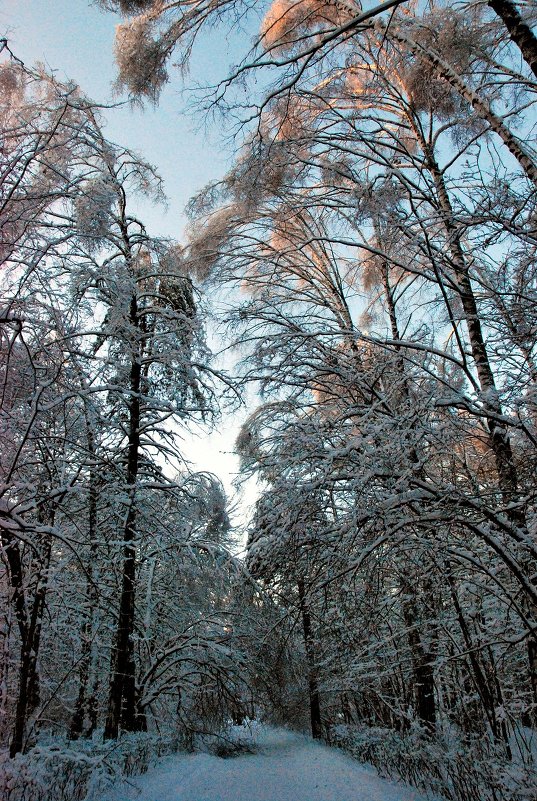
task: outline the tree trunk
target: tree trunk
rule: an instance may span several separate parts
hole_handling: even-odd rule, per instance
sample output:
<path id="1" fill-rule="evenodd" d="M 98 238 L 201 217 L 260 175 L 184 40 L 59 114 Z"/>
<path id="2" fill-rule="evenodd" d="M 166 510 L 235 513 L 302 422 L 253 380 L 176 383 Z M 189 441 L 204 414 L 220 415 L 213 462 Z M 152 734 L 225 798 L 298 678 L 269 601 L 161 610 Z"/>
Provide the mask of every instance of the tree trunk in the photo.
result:
<path id="1" fill-rule="evenodd" d="M 416 591 L 405 581 L 401 586 L 405 597 L 402 604 L 403 615 L 407 629 L 407 635 L 411 653 L 413 670 L 416 713 L 419 720 L 430 731 L 434 731 L 436 724 L 436 712 L 434 674 L 434 669 L 431 655 L 424 648 L 420 634 L 418 617 L 414 601 Z"/>
<path id="2" fill-rule="evenodd" d="M 322 736 L 322 726 L 320 704 L 320 699 L 318 686 L 317 671 L 315 661 L 315 648 L 310 614 L 306 599 L 305 587 L 302 579 L 297 582 L 298 587 L 299 603 L 302 621 L 304 641 L 308 668 L 308 686 L 311 730 L 313 739 L 320 739 Z"/>
<path id="3" fill-rule="evenodd" d="M 133 640 L 135 616 L 136 530 L 137 515 L 136 494 L 140 449 L 140 434 L 141 402 L 140 398 L 142 367 L 142 345 L 139 344 L 131 362 L 130 379 L 130 392 L 128 404 L 129 423 L 127 470 L 127 484 L 129 488 L 129 506 L 124 529 L 122 579 L 116 641 L 113 654 L 113 664 L 109 692 L 108 710 L 104 735 L 106 740 L 117 738 L 120 728 L 126 731 L 136 731 L 136 693 L 134 651 Z M 130 310 L 130 320 L 135 330 L 139 330 L 140 324 L 136 294 L 132 296 Z"/>
<path id="4" fill-rule="evenodd" d="M 484 411 L 489 413 L 486 419 L 490 437 L 490 446 L 494 455 L 499 484 L 505 504 L 510 506 L 518 500 L 518 478 L 509 436 L 505 425 L 497 420 L 503 413 L 495 381 L 486 346 L 479 314 L 461 241 L 461 235 L 455 217 L 442 172 L 430 147 L 423 137 L 414 117 L 409 112 L 408 119 L 418 140 L 424 155 L 424 166 L 432 176 L 435 185 L 441 217 L 446 233 L 447 246 L 464 315 L 472 356 L 474 362 L 482 396 Z M 517 509 L 511 509 L 509 513 L 511 520 L 525 530 L 526 526 L 525 514 Z"/>
<path id="5" fill-rule="evenodd" d="M 434 678 L 434 670 L 432 664 L 432 655 L 426 653 L 423 647 L 415 614 L 417 595 L 415 586 L 405 584 L 403 589 L 408 599 L 403 602 L 403 613 L 408 630 L 408 638 L 412 655 L 414 679 L 414 687 L 416 699 L 416 711 L 419 719 L 429 729 L 434 730 L 436 723 L 436 712 Z M 398 343 L 400 337 L 394 292 L 390 284 L 388 263 L 383 264 L 382 280 L 389 317 L 392 338 Z M 402 396 L 405 403 L 410 402 L 410 389 L 407 378 L 407 372 L 400 346 L 396 344 L 395 349 L 398 354 L 396 365 L 401 381 Z M 413 465 L 419 465 L 419 458 L 414 446 L 410 442 L 409 451 L 409 457 Z M 423 471 L 419 469 L 419 474 L 423 476 Z"/>
<path id="6" fill-rule="evenodd" d="M 39 705 L 40 694 L 37 664 L 41 640 L 42 623 L 45 606 L 51 553 L 51 538 L 47 535 L 35 587 L 30 615 L 26 616 L 27 603 L 24 598 L 24 591 L 22 583 L 22 565 L 17 543 L 11 543 L 16 546 L 17 556 L 12 555 L 10 562 L 19 566 L 15 568 L 15 579 L 18 585 L 14 593 L 18 599 L 19 614 L 17 616 L 21 641 L 18 691 L 13 732 L 10 747 L 10 756 L 13 757 L 24 749 L 25 737 L 29 717 Z M 49 522 L 52 526 L 54 514 Z M 10 578 L 13 582 L 13 573 Z"/>
<path id="7" fill-rule="evenodd" d="M 448 247 L 466 323 L 472 356 L 475 366 L 481 392 L 488 430 L 490 446 L 494 456 L 499 486 L 506 509 L 506 516 L 529 538 L 525 511 L 517 506 L 519 499 L 519 486 L 518 475 L 507 427 L 497 419 L 504 416 L 486 346 L 479 314 L 461 241 L 461 235 L 453 211 L 442 173 L 433 152 L 420 134 L 418 127 L 409 114 L 409 120 L 420 142 L 425 158 L 425 165 L 433 178 L 446 232 Z M 537 636 L 534 632 L 529 634 L 527 643 L 528 675 L 533 704 L 537 709 Z M 535 569 L 533 560 L 525 554 L 525 570 L 529 581 L 534 584 Z M 537 618 L 537 611 L 531 598 L 526 598 L 526 608 L 530 620 Z"/>
<path id="8" fill-rule="evenodd" d="M 509 33 L 510 38 L 518 47 L 523 57 L 536 77 L 537 77 L 537 39 L 530 28 L 523 20 L 519 12 L 514 3 L 509 0 L 487 0 L 489 6 L 502 20 Z"/>
<path id="9" fill-rule="evenodd" d="M 81 632 L 82 651 L 80 660 L 79 677 L 79 691 L 70 727 L 69 734 L 70 739 L 76 740 L 84 731 L 84 721 L 90 717 L 90 709 L 94 701 L 88 689 L 92 664 L 92 653 L 95 647 L 95 617 L 98 600 L 98 592 L 96 576 L 97 554 L 97 484 L 95 440 L 87 408 L 85 412 L 86 424 L 87 446 L 91 461 L 89 473 L 88 514 L 89 562 L 87 568 L 86 597 L 87 605 L 87 616 L 82 625 Z"/>
<path id="10" fill-rule="evenodd" d="M 533 184 L 537 186 L 537 167 L 530 154 L 524 147 L 519 139 L 509 130 L 500 117 L 495 114 L 486 101 L 481 98 L 458 74 L 452 66 L 447 62 L 435 51 L 404 35 L 401 31 L 395 30 L 393 26 L 385 30 L 385 35 L 403 45 L 419 59 L 432 68 L 437 77 L 445 81 L 469 103 L 480 118 L 486 122 L 490 129 L 499 136 L 509 151 L 518 162 L 527 177 Z"/>

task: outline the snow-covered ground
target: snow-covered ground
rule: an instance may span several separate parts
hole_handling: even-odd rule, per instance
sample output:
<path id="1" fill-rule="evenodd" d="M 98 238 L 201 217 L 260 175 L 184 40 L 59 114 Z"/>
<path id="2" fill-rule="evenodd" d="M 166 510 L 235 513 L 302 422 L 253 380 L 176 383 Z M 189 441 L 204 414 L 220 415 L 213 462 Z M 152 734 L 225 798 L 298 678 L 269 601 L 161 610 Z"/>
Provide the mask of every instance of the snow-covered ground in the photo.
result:
<path id="1" fill-rule="evenodd" d="M 413 789 L 381 779 L 373 769 L 362 766 L 342 753 L 282 729 L 260 728 L 252 733 L 258 752 L 225 759 L 203 753 L 168 757 L 158 766 L 143 776 L 131 779 L 107 795 L 101 801 L 423 801 L 422 797 Z"/>

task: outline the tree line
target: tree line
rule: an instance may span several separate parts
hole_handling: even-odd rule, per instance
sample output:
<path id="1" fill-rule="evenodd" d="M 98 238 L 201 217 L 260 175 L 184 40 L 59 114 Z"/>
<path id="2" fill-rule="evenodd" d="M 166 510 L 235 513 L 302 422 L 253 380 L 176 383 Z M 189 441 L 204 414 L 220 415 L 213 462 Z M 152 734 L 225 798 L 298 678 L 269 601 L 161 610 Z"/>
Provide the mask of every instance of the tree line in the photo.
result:
<path id="1" fill-rule="evenodd" d="M 152 237 L 133 210 L 135 199 L 162 200 L 162 187 L 152 167 L 104 137 L 97 110 L 74 85 L 62 84 L 9 58 L 0 66 L 2 129 L 1 220 L 2 230 L 1 501 L 0 526 L 2 549 L 2 739 L 9 742 L 11 757 L 32 747 L 41 729 L 88 739 L 98 727 L 111 740 L 121 731 L 146 731 L 149 719 L 165 721 L 168 713 L 183 724 L 184 734 L 205 726 L 205 710 L 215 716 L 237 699 L 244 680 L 241 654 L 229 633 L 230 620 L 241 615 L 232 589 L 242 569 L 231 551 L 231 537 L 224 490 L 215 475 L 193 472 L 180 449 L 182 428 L 215 414 L 219 375 L 211 368 L 196 293 L 177 242 Z"/>

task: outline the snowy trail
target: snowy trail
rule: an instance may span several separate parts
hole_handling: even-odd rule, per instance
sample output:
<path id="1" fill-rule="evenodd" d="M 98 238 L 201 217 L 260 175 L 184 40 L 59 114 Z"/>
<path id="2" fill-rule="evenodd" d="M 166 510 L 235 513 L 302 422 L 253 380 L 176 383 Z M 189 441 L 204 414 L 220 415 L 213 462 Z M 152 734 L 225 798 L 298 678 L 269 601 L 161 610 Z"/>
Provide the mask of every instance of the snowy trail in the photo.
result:
<path id="1" fill-rule="evenodd" d="M 374 770 L 363 766 L 342 753 L 285 730 L 265 729 L 256 737 L 258 753 L 224 759 L 206 754 L 179 755 L 165 759 L 160 765 L 143 776 L 131 778 L 130 785 L 123 784 L 101 801 L 423 801 L 423 797 L 411 788 L 381 779 Z"/>

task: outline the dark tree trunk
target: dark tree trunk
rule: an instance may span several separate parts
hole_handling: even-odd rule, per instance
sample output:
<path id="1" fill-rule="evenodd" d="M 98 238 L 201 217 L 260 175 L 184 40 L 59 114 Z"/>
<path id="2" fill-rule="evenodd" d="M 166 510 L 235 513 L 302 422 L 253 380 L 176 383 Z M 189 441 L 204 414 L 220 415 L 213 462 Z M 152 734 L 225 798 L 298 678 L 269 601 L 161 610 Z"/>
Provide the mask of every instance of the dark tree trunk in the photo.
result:
<path id="1" fill-rule="evenodd" d="M 130 391 L 128 404 L 129 422 L 127 469 L 127 484 L 129 488 L 129 506 L 124 529 L 123 550 L 122 581 L 116 639 L 112 661 L 112 674 L 110 684 L 108 710 L 104 735 L 106 739 L 117 738 L 120 728 L 126 731 L 134 731 L 137 727 L 135 669 L 133 640 L 135 616 L 136 528 L 137 517 L 136 494 L 140 449 L 140 442 L 142 355 L 142 346 L 140 343 L 131 363 L 130 376 Z M 137 299 L 135 293 L 131 300 L 130 321 L 136 331 L 140 328 Z"/>
<path id="2" fill-rule="evenodd" d="M 416 713 L 420 721 L 429 731 L 434 731 L 436 724 L 436 710 L 434 676 L 434 671 L 432 655 L 427 652 L 423 644 L 419 629 L 419 623 L 414 601 L 415 593 L 406 583 L 403 587 L 403 591 L 407 597 L 403 601 L 403 612 L 412 659 Z"/>
<path id="3" fill-rule="evenodd" d="M 320 739 L 322 736 L 322 727 L 319 691 L 315 658 L 315 649 L 311 619 L 306 597 L 304 582 L 299 579 L 298 584 L 299 602 L 302 621 L 304 641 L 308 668 L 308 687 L 311 729 L 313 739 Z"/>
<path id="4" fill-rule="evenodd" d="M 77 740 L 84 732 L 84 721 L 91 718 L 91 710 L 95 703 L 91 690 L 88 692 L 92 663 L 92 657 L 95 646 L 94 640 L 95 634 L 95 617 L 98 599 L 98 593 L 96 577 L 97 553 L 97 484 L 95 440 L 87 408 L 86 410 L 86 427 L 88 451 L 91 461 L 89 474 L 88 509 L 88 535 L 90 546 L 90 556 L 87 571 L 86 597 L 87 603 L 87 616 L 82 625 L 81 632 L 82 651 L 80 660 L 79 675 L 79 690 L 69 732 L 70 739 Z"/>
<path id="5" fill-rule="evenodd" d="M 22 750 L 26 720 L 27 694 L 27 669 L 28 661 L 27 657 L 28 621 L 23 580 L 23 569 L 19 543 L 8 526 L 2 528 L 2 543 L 8 564 L 10 585 L 12 589 L 11 601 L 17 622 L 21 644 L 19 668 L 18 691 L 14 725 L 10 746 L 10 756 L 13 757 Z"/>
<path id="6" fill-rule="evenodd" d="M 480 118 L 486 122 L 490 129 L 500 137 L 506 147 L 518 162 L 528 178 L 533 184 L 537 185 L 537 166 L 532 154 L 511 131 L 506 125 L 502 117 L 494 113 L 485 99 L 474 91 L 463 79 L 451 64 L 444 60 L 437 52 L 410 38 L 401 33 L 400 29 L 392 29 L 389 34 L 394 40 L 402 44 L 433 70 L 437 77 L 447 82 L 475 111 Z"/>
<path id="7" fill-rule="evenodd" d="M 529 26 L 525 23 L 514 3 L 509 0 L 488 0 L 488 4 L 493 10 L 502 20 L 509 33 L 511 40 L 516 44 L 525 60 L 536 77 L 537 77 L 537 38 L 533 33 Z"/>
<path id="8" fill-rule="evenodd" d="M 21 641 L 18 690 L 12 739 L 10 745 L 10 756 L 12 757 L 23 750 L 28 720 L 33 711 L 38 707 L 40 698 L 39 678 L 37 663 L 41 640 L 42 622 L 45 607 L 51 552 L 51 541 L 48 535 L 45 541 L 40 568 L 36 583 L 30 614 L 27 614 L 27 603 L 23 583 L 23 569 L 18 543 L 9 534 L 10 544 L 6 550 L 10 572 L 10 579 L 13 590 L 13 600 Z M 52 525 L 53 518 L 47 521 Z"/>
<path id="9" fill-rule="evenodd" d="M 439 205 L 446 231 L 451 260 L 467 327 L 471 351 L 484 401 L 483 408 L 486 415 L 490 446 L 495 459 L 499 485 L 508 518 L 529 538 L 525 511 L 518 504 L 520 494 L 518 476 L 510 439 L 506 425 L 498 419 L 503 413 L 484 337 L 480 318 L 461 241 L 461 234 L 455 218 L 442 173 L 431 150 L 414 124 L 414 129 L 420 139 L 425 158 L 425 165 L 432 175 L 437 191 Z M 537 708 L 537 635 L 531 631 L 527 640 L 528 677 L 533 709 Z M 525 554 L 524 561 L 529 580 L 534 584 L 535 568 L 533 561 Z M 537 612 L 532 599 L 526 598 L 525 603 L 530 619 L 534 618 Z"/>
<path id="10" fill-rule="evenodd" d="M 86 713 L 86 698 L 91 653 L 91 634 L 89 622 L 85 621 L 81 631 L 82 641 L 82 651 L 80 659 L 79 676 L 79 689 L 75 706 L 69 729 L 69 740 L 77 740 L 83 732 Z"/>
<path id="11" fill-rule="evenodd" d="M 505 425 L 497 420 L 503 413 L 485 342 L 481 322 L 465 256 L 461 243 L 461 234 L 457 225 L 442 173 L 434 155 L 414 123 L 414 130 L 418 136 L 425 156 L 425 166 L 430 172 L 435 184 L 442 219 L 445 229 L 450 258 L 464 314 L 472 356 L 475 366 L 480 388 L 485 399 L 484 404 L 488 429 L 490 434 L 490 446 L 494 455 L 500 488 L 506 504 L 513 504 L 518 499 L 518 478 L 509 436 Z M 525 517 L 523 513 L 511 508 L 510 515 L 516 525 L 525 527 Z"/>
<path id="12" fill-rule="evenodd" d="M 408 598 L 403 604 L 405 622 L 408 628 L 408 637 L 413 659 L 414 687 L 416 699 L 416 711 L 419 719 L 430 729 L 434 730 L 436 723 L 436 711 L 434 679 L 434 672 L 432 664 L 432 655 L 425 652 L 421 640 L 415 612 L 417 597 L 416 589 L 406 584 L 404 590 Z M 388 264 L 384 264 L 382 279 L 389 316 L 392 337 L 397 343 L 400 339 L 394 292 L 390 284 Z M 399 353 L 396 364 L 401 380 L 401 392 L 403 400 L 407 403 L 411 400 L 404 359 L 400 352 L 400 346 L 396 345 L 395 350 Z M 419 465 L 419 458 L 414 446 L 410 442 L 409 453 L 409 458 L 414 465 Z M 423 475 L 421 468 L 418 474 Z"/>

